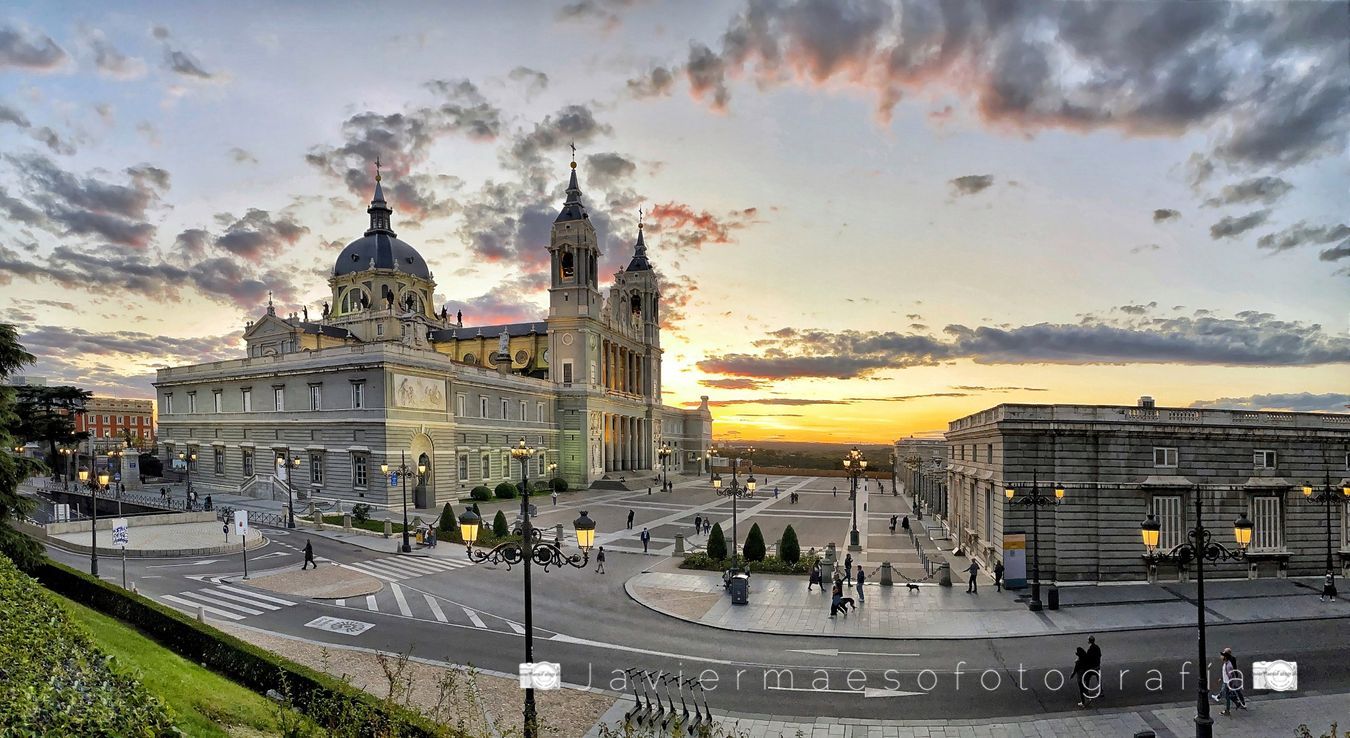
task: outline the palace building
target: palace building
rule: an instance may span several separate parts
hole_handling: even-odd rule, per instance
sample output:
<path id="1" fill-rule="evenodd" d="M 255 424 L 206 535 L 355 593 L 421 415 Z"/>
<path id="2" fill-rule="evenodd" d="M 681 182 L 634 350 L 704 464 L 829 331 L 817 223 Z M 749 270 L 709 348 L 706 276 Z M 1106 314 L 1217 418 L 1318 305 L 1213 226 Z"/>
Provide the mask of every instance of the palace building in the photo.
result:
<path id="1" fill-rule="evenodd" d="M 660 285 L 648 256 L 640 223 L 632 258 L 604 295 L 599 289 L 599 240 L 582 199 L 574 160 L 564 203 L 551 229 L 549 311 L 546 321 L 470 327 L 432 304 L 436 283 L 424 258 L 392 230 L 392 212 L 377 175 L 367 231 L 339 253 L 329 280 L 331 297 L 315 321 L 307 313 L 279 317 L 270 301 L 264 314 L 245 328 L 246 357 L 159 370 L 156 379 L 160 444 L 166 461 L 186 450 L 196 455 L 191 480 L 199 490 L 285 497 L 287 485 L 299 496 L 392 506 L 402 497 L 380 474 L 380 464 L 409 467 L 409 502 L 423 509 L 463 498 L 472 487 L 520 480 L 521 469 L 508 452 L 522 437 L 537 450 L 529 472 L 532 481 L 559 475 L 575 488 L 607 479 L 631 484 L 660 468 L 659 450 L 669 448 L 669 471 L 701 472 L 712 434 L 707 398 L 694 410 L 661 404 Z"/>

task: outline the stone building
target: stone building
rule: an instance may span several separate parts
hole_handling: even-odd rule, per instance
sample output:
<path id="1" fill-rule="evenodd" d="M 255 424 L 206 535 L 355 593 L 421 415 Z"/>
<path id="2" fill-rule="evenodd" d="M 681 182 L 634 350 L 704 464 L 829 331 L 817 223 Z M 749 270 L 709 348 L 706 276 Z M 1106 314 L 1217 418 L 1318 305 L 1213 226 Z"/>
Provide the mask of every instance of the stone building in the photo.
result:
<path id="1" fill-rule="evenodd" d="M 990 564 L 1002 557 L 1005 532 L 1026 532 L 1029 555 L 1033 526 L 1030 506 L 1007 503 L 1004 491 L 1010 484 L 1021 494 L 1037 482 L 1042 493 L 1050 495 L 1056 482 L 1066 490 L 1062 505 L 1040 508 L 1040 570 L 1044 582 L 1139 580 L 1147 576 L 1139 525 L 1151 511 L 1162 524 L 1162 549 L 1186 541 L 1186 530 L 1194 525 L 1194 494 L 1203 496 L 1203 522 L 1220 542 L 1233 547 L 1232 523 L 1243 513 L 1256 524 L 1247 561 L 1217 563 L 1217 577 L 1319 575 L 1325 572 L 1325 509 L 1302 499 L 1305 482 L 1321 490 L 1325 476 L 1338 491 L 1350 481 L 1350 414 L 1271 412 L 1156 407 L 1148 397 L 1135 406 L 1039 405 L 1004 404 L 951 422 L 946 437 L 949 514 L 944 519 L 954 540 L 970 555 Z M 1350 560 L 1350 534 L 1345 507 L 1337 504 L 1332 511 L 1333 556 L 1343 569 Z M 1158 571 L 1163 578 L 1186 574 L 1164 564 Z"/>
<path id="2" fill-rule="evenodd" d="M 74 421 L 76 433 L 89 432 L 100 448 L 106 446 L 120 448 L 127 444 L 138 449 L 147 449 L 153 447 L 155 442 L 154 423 L 154 402 L 150 400 L 93 396 L 86 403 L 86 413 L 75 413 Z"/>
<path id="3" fill-rule="evenodd" d="M 338 255 L 329 280 L 331 296 L 313 320 L 307 312 L 280 317 L 269 301 L 265 314 L 244 328 L 245 358 L 163 369 L 157 375 L 161 450 L 169 460 L 186 447 L 198 456 L 191 472 L 196 487 L 268 497 L 290 488 L 304 496 L 391 505 L 402 498 L 380 475 L 379 465 L 409 465 L 409 494 L 416 507 L 430 507 L 464 497 L 472 487 L 520 479 L 521 469 L 507 451 L 521 438 L 542 451 L 532 460 L 531 479 L 559 476 L 578 487 L 606 478 L 637 478 L 655 469 L 660 448 L 671 448 L 670 470 L 700 472 L 712 435 L 707 398 L 693 411 L 661 404 L 660 291 L 640 225 L 632 258 L 603 296 L 599 288 L 597 235 L 584 206 L 574 161 L 565 200 L 546 246 L 551 260 L 550 308 L 546 321 L 473 326 L 433 304 L 436 282 L 424 258 L 392 230 L 392 213 L 377 175 L 367 231 Z"/>
<path id="4" fill-rule="evenodd" d="M 945 439 L 941 437 L 909 437 L 895 442 L 892 456 L 894 478 L 903 484 L 905 489 L 922 507 L 923 511 L 941 515 L 946 513 L 946 492 L 945 461 L 947 452 Z"/>

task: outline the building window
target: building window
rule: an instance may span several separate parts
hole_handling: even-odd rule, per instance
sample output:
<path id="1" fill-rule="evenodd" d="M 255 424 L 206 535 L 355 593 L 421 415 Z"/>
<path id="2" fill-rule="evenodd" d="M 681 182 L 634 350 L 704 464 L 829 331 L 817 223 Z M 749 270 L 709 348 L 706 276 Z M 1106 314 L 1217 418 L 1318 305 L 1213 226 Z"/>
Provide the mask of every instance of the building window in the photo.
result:
<path id="1" fill-rule="evenodd" d="M 352 456 L 353 482 L 354 486 L 360 488 L 366 488 L 368 481 L 367 470 L 368 461 L 366 456 L 361 454 L 356 454 Z"/>
<path id="2" fill-rule="evenodd" d="M 522 400 L 519 403 L 519 419 L 524 422 L 527 418 L 527 405 L 526 401 Z"/>
<path id="3" fill-rule="evenodd" d="M 573 365 L 571 361 L 564 361 L 562 364 L 562 383 L 564 387 L 570 387 L 573 382 Z"/>
<path id="4" fill-rule="evenodd" d="M 364 382 L 353 382 L 351 386 L 352 388 L 352 405 L 353 409 L 358 409 L 365 408 L 364 390 L 365 386 Z"/>
<path id="5" fill-rule="evenodd" d="M 216 446 L 213 450 L 213 465 L 214 473 L 219 476 L 224 474 L 225 456 L 223 447 Z"/>
<path id="6" fill-rule="evenodd" d="M 244 412 L 252 412 L 251 393 L 251 388 L 245 388 L 241 390 L 242 408 Z"/>
<path id="7" fill-rule="evenodd" d="M 511 458 L 509 450 L 502 453 L 503 471 L 503 478 L 510 480 L 512 473 L 511 464 Z"/>
<path id="8" fill-rule="evenodd" d="M 993 462 L 993 444 L 986 444 L 986 462 L 992 464 Z"/>
<path id="9" fill-rule="evenodd" d="M 310 478 L 311 484 L 320 485 L 323 483 L 323 455 L 320 453 L 309 453 L 310 473 Z"/>
<path id="10" fill-rule="evenodd" d="M 1153 513 L 1160 526 L 1159 548 L 1163 551 L 1168 551 L 1185 540 L 1184 522 L 1182 515 L 1182 498 L 1178 495 L 1158 495 L 1153 497 Z"/>
<path id="11" fill-rule="evenodd" d="M 215 390 L 213 393 L 213 405 L 215 413 L 220 413 L 223 411 L 222 392 L 221 390 Z"/>
<path id="12" fill-rule="evenodd" d="M 1276 452 L 1272 450 L 1259 450 L 1254 453 L 1254 465 L 1255 469 L 1276 469 Z"/>
<path id="13" fill-rule="evenodd" d="M 501 413 L 501 419 L 508 419 L 508 400 L 504 398 L 500 399 Z"/>
<path id="14" fill-rule="evenodd" d="M 992 524 L 993 512 L 993 489 L 991 484 L 990 488 L 985 490 L 984 509 L 984 540 L 986 544 L 992 544 L 993 540 L 992 534 L 993 528 Z"/>
<path id="15" fill-rule="evenodd" d="M 458 457 L 458 461 L 457 476 L 460 481 L 464 481 L 468 479 L 468 454 L 460 454 Z"/>
<path id="16" fill-rule="evenodd" d="M 1251 499 L 1253 529 L 1251 548 L 1256 551 L 1267 550 L 1277 550 L 1282 548 L 1282 531 L 1281 508 L 1282 498 L 1274 496 L 1256 496 Z"/>
<path id="17" fill-rule="evenodd" d="M 274 410 L 278 412 L 285 410 L 285 395 L 284 388 L 278 387 L 273 389 L 274 395 Z"/>
<path id="18" fill-rule="evenodd" d="M 254 475 L 254 455 L 252 450 L 248 449 L 242 449 L 242 459 L 243 473 L 245 477 L 250 477 Z"/>
<path id="19" fill-rule="evenodd" d="M 1176 448 L 1158 447 L 1153 448 L 1154 460 L 1153 464 L 1155 468 L 1173 468 L 1178 466 L 1178 452 Z"/>
<path id="20" fill-rule="evenodd" d="M 376 336 L 384 336 L 384 323 L 379 323 L 376 327 Z"/>
<path id="21" fill-rule="evenodd" d="M 322 404 L 322 385 L 309 385 L 309 391 L 310 407 L 311 411 L 317 411 L 321 410 Z"/>
<path id="22" fill-rule="evenodd" d="M 456 415 L 459 417 L 467 417 L 466 410 L 466 398 L 464 394 L 457 394 L 456 399 Z"/>
<path id="23" fill-rule="evenodd" d="M 488 398 L 484 396 L 480 396 L 480 418 L 488 418 Z"/>
<path id="24" fill-rule="evenodd" d="M 481 470 L 482 478 L 485 482 L 490 479 L 490 454 L 484 453 L 481 458 Z"/>
<path id="25" fill-rule="evenodd" d="M 173 401 L 173 393 L 169 393 L 164 396 L 164 414 L 174 414 Z"/>
<path id="26" fill-rule="evenodd" d="M 188 404 L 188 414 L 194 414 L 197 412 L 196 397 L 196 392 L 187 392 Z M 105 422 L 108 422 L 108 416 L 105 416 Z"/>
<path id="27" fill-rule="evenodd" d="M 542 402 L 536 402 L 536 418 L 538 422 L 545 422 L 544 403 Z"/>

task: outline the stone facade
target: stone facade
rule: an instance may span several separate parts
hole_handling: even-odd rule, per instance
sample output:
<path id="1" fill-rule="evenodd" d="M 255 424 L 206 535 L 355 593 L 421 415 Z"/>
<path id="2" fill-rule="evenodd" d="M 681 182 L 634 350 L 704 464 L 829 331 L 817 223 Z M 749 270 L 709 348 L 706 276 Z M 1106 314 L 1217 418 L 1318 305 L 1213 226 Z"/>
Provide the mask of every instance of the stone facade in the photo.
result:
<path id="1" fill-rule="evenodd" d="M 951 422 L 946 440 L 949 515 L 944 516 L 952 534 L 967 553 L 990 564 L 1001 557 L 1004 532 L 1025 531 L 1030 550 L 1033 527 L 1031 506 L 1006 502 L 1004 491 L 1011 484 L 1020 496 L 1035 484 L 1049 496 L 1056 483 L 1066 489 L 1063 504 L 1040 508 L 1040 570 L 1043 581 L 1116 581 L 1145 579 L 1146 574 L 1139 524 L 1153 511 L 1163 523 L 1163 546 L 1185 541 L 1185 531 L 1194 525 L 1194 496 L 1199 494 L 1204 505 L 1203 522 L 1219 541 L 1232 548 L 1234 520 L 1245 513 L 1256 525 L 1252 548 L 1246 562 L 1221 562 L 1213 566 L 1220 577 L 1315 575 L 1325 573 L 1325 507 L 1305 501 L 1301 488 L 1309 482 L 1319 491 L 1328 476 L 1338 496 L 1349 480 L 1350 414 L 1328 414 L 1156 408 L 1146 397 L 1139 406 L 1001 405 Z M 1333 504 L 1331 512 L 1333 556 L 1342 569 L 1350 556 L 1345 505 Z M 1160 576 L 1187 576 L 1174 566 L 1162 565 Z"/>
<path id="2" fill-rule="evenodd" d="M 933 438 L 909 437 L 895 442 L 892 456 L 894 477 L 904 484 L 907 492 L 921 505 L 924 512 L 945 516 L 947 502 L 945 464 L 947 450 L 945 438 Z"/>

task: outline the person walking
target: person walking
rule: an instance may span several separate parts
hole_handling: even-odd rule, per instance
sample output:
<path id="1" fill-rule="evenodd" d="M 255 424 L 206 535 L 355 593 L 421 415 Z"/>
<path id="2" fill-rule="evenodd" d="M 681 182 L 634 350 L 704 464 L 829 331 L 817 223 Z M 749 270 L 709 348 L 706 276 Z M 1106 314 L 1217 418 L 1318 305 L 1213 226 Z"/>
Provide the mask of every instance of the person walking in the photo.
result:
<path id="1" fill-rule="evenodd" d="M 819 586 L 823 593 L 822 569 L 818 560 L 817 562 L 813 564 L 810 572 L 808 586 L 808 592 L 811 592 L 813 586 Z"/>
<path id="2" fill-rule="evenodd" d="M 597 564 L 596 572 L 600 574 L 604 574 L 605 570 L 604 566 L 605 562 L 605 552 L 602 545 L 598 550 L 596 558 Z"/>
<path id="3" fill-rule="evenodd" d="M 1086 676 L 1089 669 L 1089 658 L 1085 650 L 1081 646 L 1076 648 L 1076 656 L 1072 675 L 1079 694 L 1078 707 L 1087 707 L 1088 701 Z"/>
<path id="4" fill-rule="evenodd" d="M 852 570 L 853 560 L 851 553 L 846 555 L 843 565 L 843 577 L 848 579 Z"/>
<path id="5" fill-rule="evenodd" d="M 892 535 L 895 533 L 897 525 L 897 515 L 891 515 L 889 522 L 889 528 Z"/>
<path id="6" fill-rule="evenodd" d="M 705 535 L 710 534 L 712 526 L 711 518 L 705 518 L 704 523 L 704 531 Z"/>
<path id="7" fill-rule="evenodd" d="M 634 525 L 634 519 L 635 515 L 634 510 L 630 509 L 627 515 L 627 528 L 632 529 Z"/>
<path id="8" fill-rule="evenodd" d="M 312 543 L 308 538 L 303 551 L 304 555 L 304 562 L 302 566 L 302 570 L 306 570 L 311 565 L 317 569 L 317 565 L 314 558 Z"/>
<path id="9" fill-rule="evenodd" d="M 551 497 L 553 506 L 557 506 L 558 497 L 558 493 L 555 488 L 552 492 Z"/>
<path id="10" fill-rule="evenodd" d="M 997 561 L 993 569 L 995 587 L 998 592 L 1002 592 L 1002 581 L 1005 570 L 1004 565 L 1002 561 Z"/>
<path id="11" fill-rule="evenodd" d="M 1225 703 L 1225 707 L 1221 714 L 1227 716 L 1231 714 L 1231 707 L 1234 703 L 1241 709 L 1247 709 L 1245 697 L 1243 690 L 1243 676 L 1233 655 L 1230 647 L 1225 647 L 1221 653 L 1221 695 Z M 1214 695 L 1213 697 L 1217 702 L 1220 695 Z"/>
<path id="12" fill-rule="evenodd" d="M 836 487 L 832 487 L 832 496 L 837 497 L 837 485 Z"/>
<path id="13" fill-rule="evenodd" d="M 901 527 L 904 532 L 908 533 L 910 530 L 910 524 L 907 516 L 903 516 L 901 523 Z"/>
<path id="14" fill-rule="evenodd" d="M 834 618 L 839 611 L 843 610 L 841 605 L 842 599 L 842 583 L 837 579 L 832 587 L 831 598 L 831 604 L 829 617 Z"/>
<path id="15" fill-rule="evenodd" d="M 1324 586 L 1319 600 L 1324 602 L 1329 601 L 1334 602 L 1336 599 L 1336 590 L 1334 584 L 1334 577 L 1332 571 L 1327 571 L 1324 578 Z"/>
<path id="16" fill-rule="evenodd" d="M 702 532 L 702 519 L 701 515 L 696 515 L 694 522 L 695 533 L 696 535 Z"/>
<path id="17" fill-rule="evenodd" d="M 652 488 L 650 485 L 647 490 L 647 494 L 650 495 L 652 494 Z"/>
<path id="18" fill-rule="evenodd" d="M 779 489 L 776 485 L 774 488 L 773 495 L 774 499 L 778 499 L 780 494 Z"/>
<path id="19" fill-rule="evenodd" d="M 969 575 L 967 593 L 977 593 L 977 575 L 981 568 L 976 560 L 972 559 L 970 564 L 965 570 Z"/>
<path id="20" fill-rule="evenodd" d="M 860 563 L 857 567 L 856 576 L 856 587 L 858 594 L 858 603 L 861 604 L 864 602 L 864 594 L 865 574 L 862 566 Z"/>
<path id="21" fill-rule="evenodd" d="M 640 535 L 640 539 L 644 549 L 644 554 L 648 552 L 649 548 L 650 534 L 647 528 L 644 527 Z"/>
<path id="22" fill-rule="evenodd" d="M 1092 692 L 1093 700 L 1101 694 L 1101 674 L 1102 652 L 1095 640 L 1095 636 L 1089 636 L 1088 641 L 1089 645 L 1086 651 L 1088 658 L 1088 671 L 1086 675 L 1085 684 Z"/>

